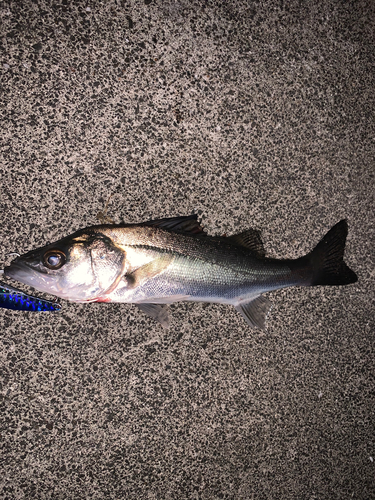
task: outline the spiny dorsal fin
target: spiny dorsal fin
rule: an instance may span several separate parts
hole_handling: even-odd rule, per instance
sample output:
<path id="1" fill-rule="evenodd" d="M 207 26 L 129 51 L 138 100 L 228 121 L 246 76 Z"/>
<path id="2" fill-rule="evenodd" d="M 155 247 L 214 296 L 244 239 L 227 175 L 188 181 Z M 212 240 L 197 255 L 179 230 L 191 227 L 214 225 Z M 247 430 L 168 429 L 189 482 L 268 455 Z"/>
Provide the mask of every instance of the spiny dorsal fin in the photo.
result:
<path id="1" fill-rule="evenodd" d="M 193 215 L 158 219 L 145 222 L 139 225 L 144 226 L 155 226 L 164 229 L 181 233 L 205 235 L 206 234 L 204 230 L 201 226 L 197 219 L 198 218 L 197 214 L 191 214 Z"/>
<path id="2" fill-rule="evenodd" d="M 247 248 L 259 257 L 265 257 L 265 252 L 261 238 L 261 234 L 260 231 L 253 229 L 249 229 L 241 233 L 227 237 L 230 241 L 240 246 Z"/>

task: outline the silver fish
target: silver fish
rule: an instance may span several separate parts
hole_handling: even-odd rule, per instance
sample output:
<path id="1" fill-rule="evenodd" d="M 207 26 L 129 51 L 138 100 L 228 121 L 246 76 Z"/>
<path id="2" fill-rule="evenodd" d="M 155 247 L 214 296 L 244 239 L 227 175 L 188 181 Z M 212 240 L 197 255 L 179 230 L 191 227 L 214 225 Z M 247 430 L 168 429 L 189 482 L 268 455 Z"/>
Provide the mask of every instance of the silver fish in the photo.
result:
<path id="1" fill-rule="evenodd" d="M 88 227 L 47 246 L 29 252 L 15 259 L 4 271 L 7 276 L 40 290 L 74 302 L 120 302 L 133 303 L 167 328 L 169 321 L 166 304 L 182 301 L 210 302 L 233 305 L 251 326 L 264 329 L 266 317 L 271 305 L 263 293 L 291 286 L 344 285 L 356 282 L 358 276 L 342 261 L 348 228 L 345 220 L 340 221 L 325 235 L 312 252 L 303 257 L 293 260 L 281 260 L 266 258 L 259 232 L 253 229 L 228 237 L 209 237 L 198 223 L 196 214 L 192 216 L 160 219 L 139 224 L 101 225 Z"/>

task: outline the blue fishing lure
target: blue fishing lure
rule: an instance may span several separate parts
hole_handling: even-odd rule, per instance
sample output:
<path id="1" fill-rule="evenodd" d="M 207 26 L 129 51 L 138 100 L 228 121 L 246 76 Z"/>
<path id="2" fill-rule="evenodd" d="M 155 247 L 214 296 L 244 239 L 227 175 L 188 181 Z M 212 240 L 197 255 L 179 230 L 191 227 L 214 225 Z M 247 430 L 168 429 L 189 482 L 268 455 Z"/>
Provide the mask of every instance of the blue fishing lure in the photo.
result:
<path id="1" fill-rule="evenodd" d="M 0 281 L 0 308 L 12 309 L 12 310 L 41 312 L 45 311 L 50 312 L 60 311 L 61 307 L 58 303 L 54 302 L 31 296 L 20 291 Z"/>

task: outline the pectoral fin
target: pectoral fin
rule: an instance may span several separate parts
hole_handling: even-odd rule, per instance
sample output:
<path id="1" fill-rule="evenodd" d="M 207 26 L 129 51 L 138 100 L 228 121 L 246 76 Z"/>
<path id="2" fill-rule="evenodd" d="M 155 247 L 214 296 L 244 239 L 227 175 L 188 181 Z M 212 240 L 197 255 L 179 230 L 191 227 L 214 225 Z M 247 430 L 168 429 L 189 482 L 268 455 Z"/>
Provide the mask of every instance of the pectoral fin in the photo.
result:
<path id="1" fill-rule="evenodd" d="M 161 323 L 164 328 L 169 328 L 169 318 L 168 309 L 169 309 L 167 305 L 156 304 L 150 303 L 137 303 L 136 306 L 146 314 L 151 317 L 157 321 Z"/>
<path id="2" fill-rule="evenodd" d="M 238 304 L 240 305 L 235 306 L 236 310 L 241 313 L 244 318 L 249 325 L 260 329 L 265 330 L 265 323 L 267 315 L 272 307 L 272 303 L 268 299 L 261 295 L 254 299 L 249 302 Z"/>
<path id="3" fill-rule="evenodd" d="M 133 288 L 137 287 L 147 280 L 153 278 L 157 276 L 167 269 L 174 259 L 174 256 L 170 255 L 165 255 L 165 256 L 157 258 L 150 262 L 140 267 L 131 273 L 125 275 L 124 278 L 127 282 L 129 288 Z"/>

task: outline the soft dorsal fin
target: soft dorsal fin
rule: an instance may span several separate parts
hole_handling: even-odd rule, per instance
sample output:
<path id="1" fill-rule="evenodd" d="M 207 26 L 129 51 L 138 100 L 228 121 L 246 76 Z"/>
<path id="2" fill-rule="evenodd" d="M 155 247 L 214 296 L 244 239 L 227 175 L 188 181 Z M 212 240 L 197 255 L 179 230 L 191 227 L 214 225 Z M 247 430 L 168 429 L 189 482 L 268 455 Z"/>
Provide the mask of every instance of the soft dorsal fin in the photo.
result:
<path id="1" fill-rule="evenodd" d="M 245 247 L 251 251 L 259 257 L 265 257 L 265 252 L 261 238 L 260 231 L 253 229 L 249 229 L 241 233 L 227 237 L 227 239 L 236 244 Z"/>
<path id="2" fill-rule="evenodd" d="M 197 219 L 198 218 L 197 214 L 191 214 L 193 215 L 158 219 L 145 222 L 142 223 L 141 226 L 155 226 L 160 228 L 178 232 L 182 233 L 193 234 L 198 234 L 201 236 L 206 234 L 204 230 L 201 226 Z"/>

